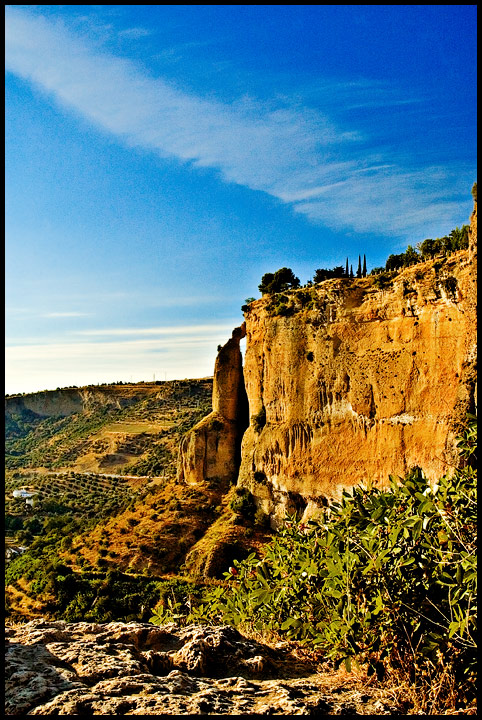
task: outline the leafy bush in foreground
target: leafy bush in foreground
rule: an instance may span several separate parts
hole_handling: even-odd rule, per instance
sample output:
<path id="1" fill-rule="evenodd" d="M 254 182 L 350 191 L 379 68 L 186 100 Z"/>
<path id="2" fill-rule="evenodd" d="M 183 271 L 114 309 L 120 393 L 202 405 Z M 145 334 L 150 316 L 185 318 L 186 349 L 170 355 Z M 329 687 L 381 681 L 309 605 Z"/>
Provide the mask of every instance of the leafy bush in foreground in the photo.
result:
<path id="1" fill-rule="evenodd" d="M 290 517 L 270 545 L 261 561 L 252 553 L 244 562 L 235 562 L 223 585 L 211 588 L 200 605 L 185 620 L 231 623 L 261 632 L 267 629 L 317 646 L 337 663 L 344 662 L 350 670 L 352 658 L 368 662 L 372 671 L 380 675 L 389 670 L 404 669 L 414 682 L 421 678 L 429 683 L 449 668 L 458 685 L 460 697 L 470 692 L 475 675 L 476 639 L 476 474 L 474 462 L 476 447 L 476 425 L 472 420 L 459 440 L 460 454 L 466 464 L 451 476 L 445 476 L 432 488 L 417 467 L 403 479 L 391 476 L 388 490 L 359 486 L 325 511 L 322 519 L 303 524 Z"/>

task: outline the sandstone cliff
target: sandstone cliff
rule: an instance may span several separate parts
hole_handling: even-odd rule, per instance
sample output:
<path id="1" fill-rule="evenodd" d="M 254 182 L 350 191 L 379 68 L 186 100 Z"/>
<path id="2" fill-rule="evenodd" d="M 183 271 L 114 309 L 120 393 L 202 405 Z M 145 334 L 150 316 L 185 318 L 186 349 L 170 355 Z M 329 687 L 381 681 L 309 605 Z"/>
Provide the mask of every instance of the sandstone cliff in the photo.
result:
<path id="1" fill-rule="evenodd" d="M 247 345 L 244 369 L 237 368 L 233 390 L 243 375 L 249 403 L 250 424 L 243 436 L 238 484 L 251 490 L 259 507 L 271 516 L 273 524 L 288 511 L 298 510 L 311 516 L 322 503 L 340 496 L 342 490 L 365 480 L 385 484 L 391 472 L 403 476 L 412 466 L 420 466 L 431 481 L 450 470 L 457 461 L 456 446 L 457 425 L 476 404 L 476 207 L 471 219 L 470 249 L 405 268 L 380 289 L 371 276 L 355 280 L 335 279 L 277 296 L 265 296 L 249 305 L 245 315 Z M 217 416 L 215 410 L 183 444 L 180 463 L 182 476 L 200 481 L 218 471 L 219 449 L 223 445 L 222 461 L 234 478 L 238 459 L 233 454 L 231 465 L 227 454 L 234 443 L 206 431 Z M 231 393 L 227 385 L 218 385 L 222 393 Z"/>
<path id="2" fill-rule="evenodd" d="M 242 358 L 239 341 L 246 335 L 244 325 L 234 330 L 231 338 L 219 351 L 216 359 L 213 379 L 212 412 L 197 424 L 182 440 L 178 468 L 178 479 L 189 484 L 201 483 L 205 481 L 228 486 L 236 480 L 240 462 L 240 446 L 242 435 L 248 424 L 247 402 L 243 379 Z"/>
<path id="3" fill-rule="evenodd" d="M 244 372 L 251 417 L 265 413 L 266 423 L 261 428 L 252 422 L 243 439 L 239 484 L 249 487 L 267 512 L 283 514 L 285 510 L 303 509 L 323 497 L 338 497 L 342 489 L 370 479 L 380 483 L 387 480 L 390 473 L 402 474 L 417 464 L 433 481 L 448 470 L 455 459 L 455 426 L 473 406 L 476 344 L 475 279 L 473 264 L 464 251 L 446 261 L 442 271 L 431 261 L 405 269 L 395 279 L 392 286 L 382 291 L 374 287 L 371 279 L 326 281 L 308 292 L 299 291 L 292 294 L 293 312 L 287 317 L 273 315 L 270 297 L 252 303 L 246 316 L 247 346 Z"/>

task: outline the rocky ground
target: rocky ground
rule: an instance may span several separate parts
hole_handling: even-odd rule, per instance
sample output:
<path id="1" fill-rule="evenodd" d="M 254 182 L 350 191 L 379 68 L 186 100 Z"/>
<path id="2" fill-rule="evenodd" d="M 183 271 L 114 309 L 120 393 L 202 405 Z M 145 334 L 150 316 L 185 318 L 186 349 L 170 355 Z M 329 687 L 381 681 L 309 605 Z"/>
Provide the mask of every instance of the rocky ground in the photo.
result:
<path id="1" fill-rule="evenodd" d="M 284 642 L 271 647 L 244 637 L 232 627 L 189 626 L 181 628 L 173 624 L 158 627 L 151 624 L 114 622 L 103 624 L 35 620 L 22 625 L 6 627 L 6 715 L 304 715 L 404 715 L 393 694 L 369 682 L 360 674 L 334 673 L 297 655 L 293 645 Z"/>

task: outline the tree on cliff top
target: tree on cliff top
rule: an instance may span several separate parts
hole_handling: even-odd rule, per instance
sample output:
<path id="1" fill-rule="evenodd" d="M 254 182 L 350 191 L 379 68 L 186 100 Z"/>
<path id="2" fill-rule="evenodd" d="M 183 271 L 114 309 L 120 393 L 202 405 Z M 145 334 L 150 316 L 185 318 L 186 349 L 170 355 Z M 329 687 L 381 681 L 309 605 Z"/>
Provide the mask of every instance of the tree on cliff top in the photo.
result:
<path id="1" fill-rule="evenodd" d="M 334 278 L 340 278 L 345 277 L 343 266 L 336 266 L 332 269 L 328 269 L 322 268 L 317 269 L 314 276 L 314 282 L 317 283 L 323 282 L 324 280 Z"/>
<path id="2" fill-rule="evenodd" d="M 290 268 L 283 267 L 274 273 L 267 273 L 263 276 L 258 290 L 263 294 L 270 294 L 300 287 L 300 280 L 294 274 Z"/>

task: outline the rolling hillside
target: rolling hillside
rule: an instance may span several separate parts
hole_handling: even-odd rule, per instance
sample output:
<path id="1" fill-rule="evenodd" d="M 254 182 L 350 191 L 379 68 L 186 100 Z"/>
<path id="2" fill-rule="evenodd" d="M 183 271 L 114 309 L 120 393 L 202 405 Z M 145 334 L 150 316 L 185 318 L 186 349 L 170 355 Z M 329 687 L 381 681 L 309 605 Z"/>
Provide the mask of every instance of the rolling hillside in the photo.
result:
<path id="1" fill-rule="evenodd" d="M 236 555 L 242 557 L 266 537 L 263 527 L 254 528 L 229 506 L 235 489 L 215 481 L 194 487 L 176 480 L 179 442 L 184 434 L 211 409 L 212 378 L 161 383 L 74 388 L 6 398 L 6 472 L 5 495 L 6 553 L 8 560 L 6 591 L 7 615 L 20 620 L 40 616 L 80 619 L 148 618 L 165 584 L 186 572 L 185 562 L 198 574 L 219 577 Z M 116 609 L 104 599 L 106 578 L 114 572 L 122 578 L 124 599 Z M 58 586 L 57 575 L 70 577 L 71 589 L 67 592 Z"/>

